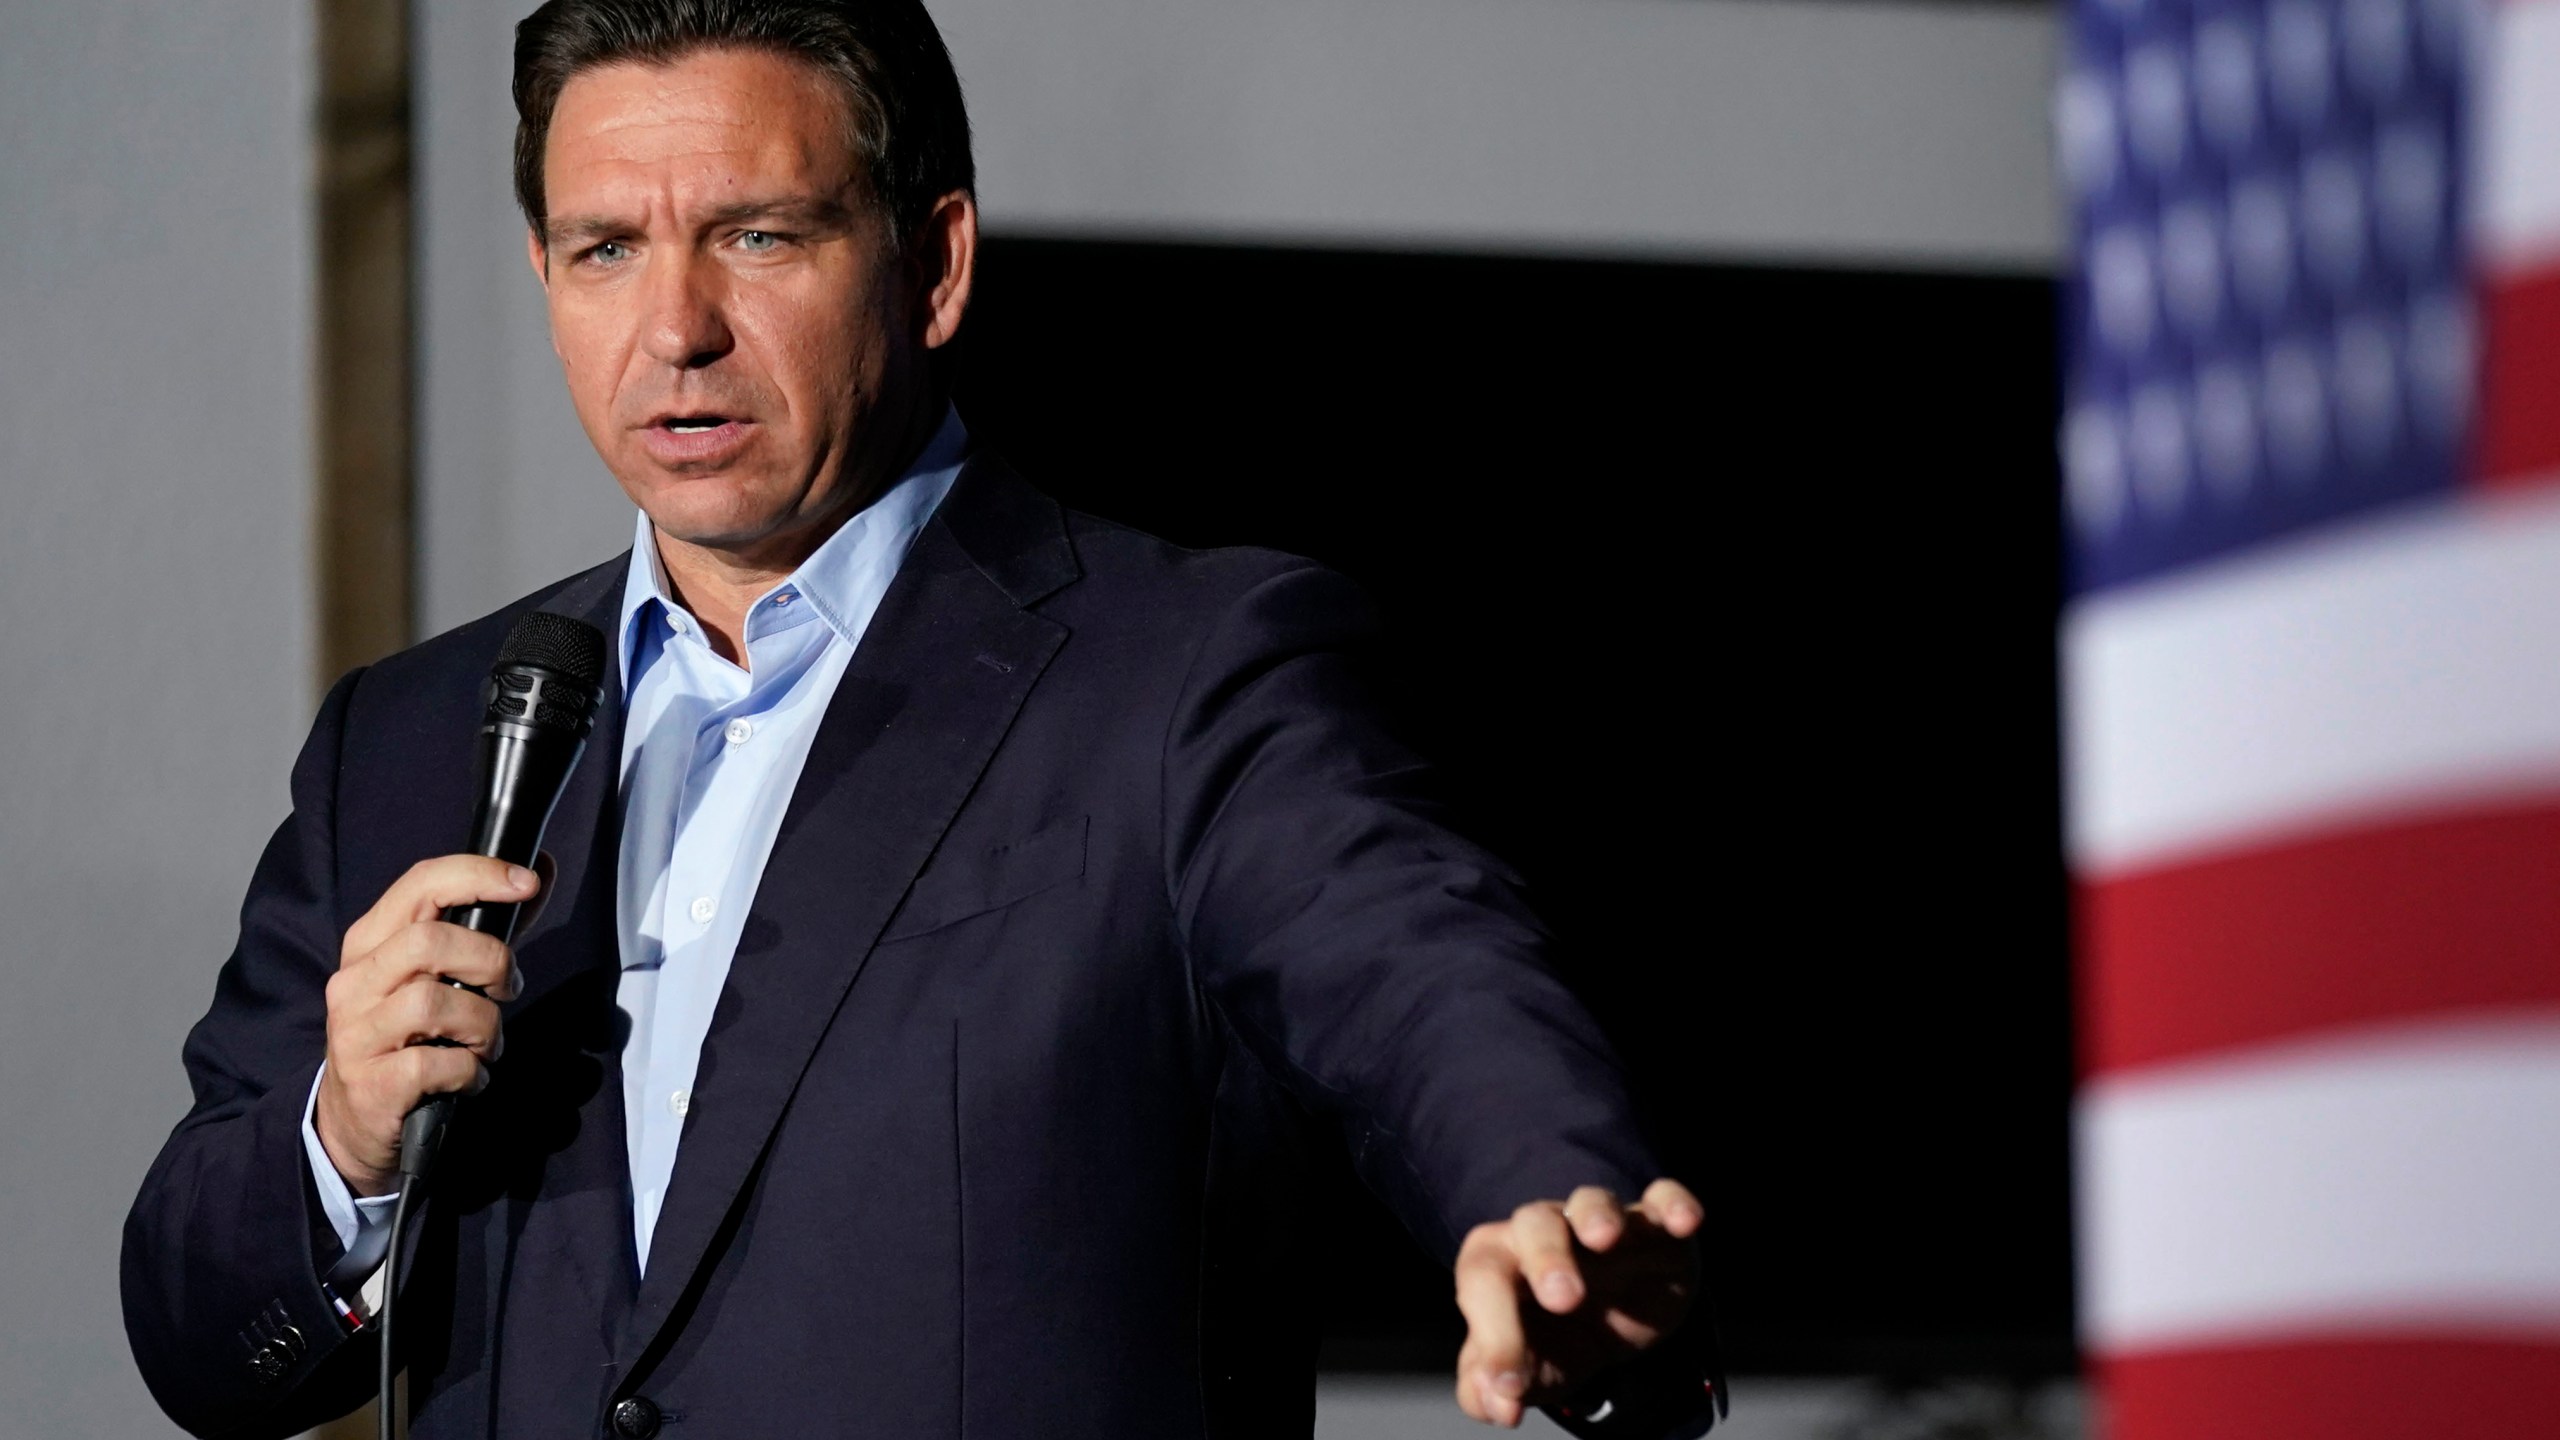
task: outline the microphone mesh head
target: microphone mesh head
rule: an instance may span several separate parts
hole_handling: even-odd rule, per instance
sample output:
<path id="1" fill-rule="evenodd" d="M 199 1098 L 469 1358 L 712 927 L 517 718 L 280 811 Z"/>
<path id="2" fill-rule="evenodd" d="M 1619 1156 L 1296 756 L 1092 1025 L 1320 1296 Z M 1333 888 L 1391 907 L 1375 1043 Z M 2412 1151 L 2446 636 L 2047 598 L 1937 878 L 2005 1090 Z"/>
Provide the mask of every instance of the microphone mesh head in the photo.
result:
<path id="1" fill-rule="evenodd" d="M 602 684 L 607 641 L 599 629 L 578 619 L 535 609 L 518 617 L 497 658 L 497 666 L 532 665 L 555 671 L 591 691 Z"/>

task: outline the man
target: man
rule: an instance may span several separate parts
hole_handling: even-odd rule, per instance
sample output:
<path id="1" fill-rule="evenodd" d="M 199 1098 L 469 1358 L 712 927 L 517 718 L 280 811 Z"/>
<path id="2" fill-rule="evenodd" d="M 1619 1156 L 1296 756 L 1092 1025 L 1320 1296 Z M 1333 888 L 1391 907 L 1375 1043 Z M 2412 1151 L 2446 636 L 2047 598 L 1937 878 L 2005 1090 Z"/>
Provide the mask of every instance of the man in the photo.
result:
<path id="1" fill-rule="evenodd" d="M 400 1291 L 412 1434 L 443 1436 L 1245 1436 L 1308 1432 L 1310 1339 L 1291 1244 L 1297 1150 L 1311 1121 L 1341 1126 L 1369 1183 L 1457 1273 L 1460 1406 L 1499 1425 L 1561 1401 L 1605 1433 L 1696 1434 L 1713 1414 L 1705 1319 L 1692 1313 L 1698 1201 L 1653 1172 L 1603 1040 L 1539 962 L 1545 940 L 1504 868 L 1442 828 L 1417 765 L 1383 735 L 1351 664 L 1369 620 L 1343 581 L 1285 555 L 1186 551 L 1060 509 L 968 441 L 942 365 L 968 305 L 978 241 L 966 121 L 941 40 L 914 0 L 551 0 L 518 30 L 518 188 L 570 395 L 593 443 L 641 512 L 632 553 L 340 681 L 324 702 L 211 1009 L 186 1048 L 197 1101 L 146 1180 L 127 1229 L 123 1292 L 136 1356 L 162 1405 L 199 1435 L 284 1435 L 360 1403 L 374 1376 L 361 1284 L 381 1263 L 402 1117 L 427 1094 L 466 1091 Z M 514 618 L 536 608 L 592 620 L 612 641 L 596 734 L 550 826 L 551 878 L 457 854 L 485 667 Z M 440 921 L 445 906 L 537 899 L 515 949 Z"/>

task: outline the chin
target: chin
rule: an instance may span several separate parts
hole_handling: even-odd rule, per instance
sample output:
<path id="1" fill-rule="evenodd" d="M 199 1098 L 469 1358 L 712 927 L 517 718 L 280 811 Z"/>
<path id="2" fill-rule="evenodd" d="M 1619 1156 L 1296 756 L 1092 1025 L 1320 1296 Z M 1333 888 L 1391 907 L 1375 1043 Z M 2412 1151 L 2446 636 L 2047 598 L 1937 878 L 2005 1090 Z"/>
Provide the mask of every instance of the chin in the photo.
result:
<path id="1" fill-rule="evenodd" d="M 715 548 L 751 543 L 769 534 L 780 525 L 784 508 L 740 485 L 717 476 L 660 478 L 647 487 L 639 503 L 659 531 L 689 544 Z"/>

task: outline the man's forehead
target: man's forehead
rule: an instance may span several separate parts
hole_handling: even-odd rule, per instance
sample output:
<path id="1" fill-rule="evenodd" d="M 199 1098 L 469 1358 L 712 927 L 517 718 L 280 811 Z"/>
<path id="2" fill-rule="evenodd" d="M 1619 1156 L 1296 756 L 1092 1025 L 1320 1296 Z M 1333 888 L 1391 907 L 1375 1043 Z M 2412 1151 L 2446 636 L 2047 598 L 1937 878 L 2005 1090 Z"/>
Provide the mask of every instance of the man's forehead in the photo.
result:
<path id="1" fill-rule="evenodd" d="M 562 89 L 545 142 L 545 186 L 555 209 L 568 210 L 579 190 L 617 190 L 636 182 L 662 186 L 676 170 L 700 180 L 728 176 L 745 189 L 832 193 L 849 183 L 853 164 L 850 123 L 844 99 L 824 74 L 798 61 L 752 50 L 697 51 L 665 64 L 619 62 L 580 72 Z"/>

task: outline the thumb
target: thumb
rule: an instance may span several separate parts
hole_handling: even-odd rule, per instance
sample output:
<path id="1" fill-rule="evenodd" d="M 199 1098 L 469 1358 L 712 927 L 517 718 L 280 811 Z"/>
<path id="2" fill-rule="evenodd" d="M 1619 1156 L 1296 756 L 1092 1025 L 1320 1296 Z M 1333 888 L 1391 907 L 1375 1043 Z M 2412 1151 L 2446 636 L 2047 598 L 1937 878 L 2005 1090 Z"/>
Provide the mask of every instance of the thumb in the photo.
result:
<path id="1" fill-rule="evenodd" d="M 538 852 L 531 866 L 538 878 L 539 887 L 533 897 L 520 906 L 514 934 L 520 937 L 532 927 L 544 910 L 556 887 L 557 865 L 550 851 L 544 850 Z"/>

